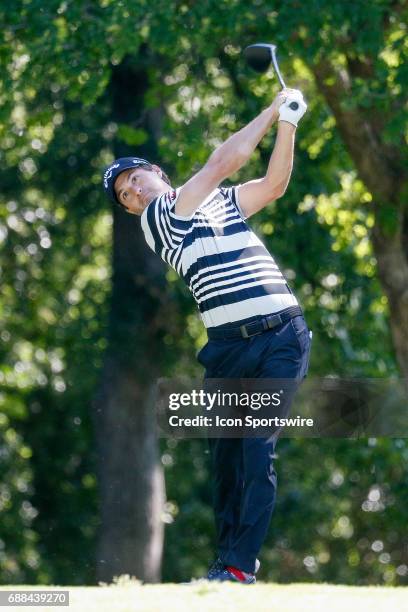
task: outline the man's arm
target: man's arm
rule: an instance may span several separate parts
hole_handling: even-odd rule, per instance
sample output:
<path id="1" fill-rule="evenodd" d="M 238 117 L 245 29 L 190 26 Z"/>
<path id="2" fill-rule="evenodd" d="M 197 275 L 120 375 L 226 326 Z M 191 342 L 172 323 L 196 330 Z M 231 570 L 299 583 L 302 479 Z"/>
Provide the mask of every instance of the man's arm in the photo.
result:
<path id="1" fill-rule="evenodd" d="M 288 185 L 293 165 L 293 160 L 295 136 L 296 127 L 288 122 L 279 121 L 276 142 L 269 163 L 266 175 L 263 178 L 250 181 L 241 185 L 238 190 L 238 197 L 241 208 L 246 217 L 250 217 L 270 203 L 283 195 Z"/>
<path id="2" fill-rule="evenodd" d="M 224 180 L 239 170 L 248 160 L 262 138 L 277 118 L 280 106 L 287 97 L 287 93 L 283 91 L 277 95 L 272 104 L 263 111 L 253 120 L 243 128 L 229 138 L 213 152 L 203 168 L 182 186 L 176 203 L 175 214 L 187 217 L 192 215 L 205 198 Z"/>
<path id="3" fill-rule="evenodd" d="M 283 195 L 290 179 L 293 163 L 295 132 L 298 122 L 303 116 L 307 108 L 306 104 L 303 99 L 302 93 L 298 90 L 285 90 L 289 93 L 286 100 L 279 108 L 279 120 L 277 137 L 265 177 L 240 185 L 238 192 L 238 197 L 241 208 L 247 218 L 263 208 L 269 203 Z"/>

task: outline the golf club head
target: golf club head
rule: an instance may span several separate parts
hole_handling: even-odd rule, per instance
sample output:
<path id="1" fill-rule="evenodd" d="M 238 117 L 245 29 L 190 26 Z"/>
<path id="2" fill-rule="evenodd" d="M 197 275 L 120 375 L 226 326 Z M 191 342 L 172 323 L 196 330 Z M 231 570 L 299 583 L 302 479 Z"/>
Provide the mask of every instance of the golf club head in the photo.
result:
<path id="1" fill-rule="evenodd" d="M 262 43 L 258 43 L 249 46 L 245 48 L 244 52 L 244 56 L 248 64 L 251 68 L 257 72 L 262 73 L 266 72 L 269 68 L 272 62 L 272 52 L 275 52 L 276 46 Z"/>
<path id="2" fill-rule="evenodd" d="M 279 81 L 282 88 L 286 87 L 285 83 L 279 69 L 276 54 L 276 45 L 262 43 L 258 43 L 249 46 L 244 49 L 244 56 L 249 66 L 258 73 L 263 73 L 267 71 L 272 64 Z M 290 108 L 295 110 L 299 107 L 298 103 L 294 101 L 290 103 Z"/>

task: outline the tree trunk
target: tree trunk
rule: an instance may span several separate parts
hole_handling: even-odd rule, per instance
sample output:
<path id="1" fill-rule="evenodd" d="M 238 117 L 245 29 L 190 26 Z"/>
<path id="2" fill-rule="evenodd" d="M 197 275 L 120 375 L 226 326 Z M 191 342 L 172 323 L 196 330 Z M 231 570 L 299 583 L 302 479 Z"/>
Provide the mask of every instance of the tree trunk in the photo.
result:
<path id="1" fill-rule="evenodd" d="M 150 390 L 137 380 L 136 369 L 123 365 L 113 356 L 109 356 L 105 363 L 104 378 L 98 398 L 98 442 L 99 483 L 101 510 L 101 520 L 97 556 L 97 579 L 110 582 L 114 576 L 129 574 L 147 582 L 158 582 L 160 578 L 163 538 L 163 525 L 161 517 L 164 501 L 164 481 L 158 453 L 154 410 Z"/>
<path id="2" fill-rule="evenodd" d="M 408 386 L 408 259 L 407 255 L 408 241 L 408 236 L 404 231 L 403 215 L 401 212 L 397 232 L 390 236 L 377 221 L 372 233 L 372 243 L 377 260 L 379 277 L 383 288 L 388 300 L 390 315 L 390 324 L 393 341 L 400 370 Z M 405 212 L 406 224 L 408 220 L 408 214 Z"/>
<path id="3" fill-rule="evenodd" d="M 111 581 L 114 576 L 126 573 L 148 582 L 158 582 L 160 577 L 163 536 L 163 524 L 161 518 L 165 495 L 164 482 L 156 434 L 152 389 L 160 372 L 163 360 L 161 339 L 166 320 L 165 309 L 166 299 L 165 266 L 148 248 L 143 237 L 139 218 L 128 214 L 115 205 L 113 231 L 113 275 L 112 298 L 109 326 L 109 342 L 100 385 L 94 404 L 94 413 L 98 452 L 98 477 L 100 496 L 101 520 L 97 556 L 97 580 Z M 115 156 L 137 155 L 157 160 L 156 139 L 160 131 L 158 123 L 158 109 L 146 110 L 142 103 L 149 84 L 146 73 L 125 61 L 114 70 L 109 93 L 112 106 L 112 120 L 119 124 L 137 125 L 149 132 L 149 139 L 143 147 L 129 148 L 118 143 L 115 149 Z"/>
<path id="4" fill-rule="evenodd" d="M 399 150 L 399 143 L 386 144 L 382 136 L 382 126 L 387 123 L 387 117 L 378 117 L 375 109 L 361 109 L 345 104 L 351 95 L 351 80 L 353 76 L 344 69 L 339 73 L 327 60 L 321 60 L 313 68 L 317 84 L 323 94 L 335 117 L 338 128 L 361 179 L 372 194 L 375 223 L 371 236 L 374 251 L 377 261 L 379 278 L 389 304 L 390 325 L 397 361 L 404 378 L 408 381 L 408 211 L 404 199 L 407 190 L 406 171 Z M 353 70 L 353 64 L 349 62 L 349 70 Z M 401 151 L 404 146 L 401 141 Z"/>

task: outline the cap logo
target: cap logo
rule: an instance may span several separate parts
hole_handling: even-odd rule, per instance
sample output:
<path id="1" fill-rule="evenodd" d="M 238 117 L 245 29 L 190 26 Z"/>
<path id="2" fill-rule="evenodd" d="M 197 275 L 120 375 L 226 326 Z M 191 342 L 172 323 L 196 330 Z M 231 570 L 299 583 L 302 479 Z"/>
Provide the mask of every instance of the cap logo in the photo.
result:
<path id="1" fill-rule="evenodd" d="M 118 168 L 120 164 L 116 163 L 117 164 L 114 164 L 107 169 L 104 174 L 104 186 L 107 190 L 108 186 L 108 182 L 109 180 L 112 176 L 112 171 L 116 168 Z"/>

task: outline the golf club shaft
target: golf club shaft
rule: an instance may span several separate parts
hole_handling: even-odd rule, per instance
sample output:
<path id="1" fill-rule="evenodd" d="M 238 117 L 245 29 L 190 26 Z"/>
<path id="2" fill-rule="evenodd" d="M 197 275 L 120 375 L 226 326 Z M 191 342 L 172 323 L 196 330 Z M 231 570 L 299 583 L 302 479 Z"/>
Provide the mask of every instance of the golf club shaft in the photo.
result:
<path id="1" fill-rule="evenodd" d="M 274 68 L 276 74 L 280 83 L 280 84 L 283 89 L 287 88 L 284 80 L 279 69 L 279 68 L 276 56 L 276 52 L 275 47 L 271 48 L 271 55 Z M 297 110 L 298 106 L 298 102 L 291 102 L 289 106 L 293 110 Z"/>
<path id="2" fill-rule="evenodd" d="M 277 76 L 281 86 L 284 90 L 286 87 L 286 85 L 279 69 L 279 68 L 276 56 L 276 52 L 274 48 L 271 48 L 271 52 L 272 60 L 275 72 Z"/>
<path id="3" fill-rule="evenodd" d="M 243 51 L 250 66 L 258 72 L 264 72 L 269 68 L 272 62 L 274 70 L 282 89 L 286 89 L 286 85 L 279 68 L 276 53 L 276 46 L 271 44 L 259 43 L 249 46 Z M 298 102 L 294 101 L 289 104 L 289 107 L 293 110 L 297 110 L 299 106 Z"/>

